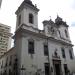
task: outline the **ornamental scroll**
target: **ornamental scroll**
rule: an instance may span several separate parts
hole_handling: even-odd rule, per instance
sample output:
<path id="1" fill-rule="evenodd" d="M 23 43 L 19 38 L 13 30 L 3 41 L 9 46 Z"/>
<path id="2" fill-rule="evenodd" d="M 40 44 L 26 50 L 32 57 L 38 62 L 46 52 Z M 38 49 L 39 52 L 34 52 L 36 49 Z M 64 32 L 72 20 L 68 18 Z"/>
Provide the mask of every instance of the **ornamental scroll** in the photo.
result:
<path id="1" fill-rule="evenodd" d="M 48 26 L 48 34 L 54 35 L 56 33 L 54 27 L 50 26 Z"/>

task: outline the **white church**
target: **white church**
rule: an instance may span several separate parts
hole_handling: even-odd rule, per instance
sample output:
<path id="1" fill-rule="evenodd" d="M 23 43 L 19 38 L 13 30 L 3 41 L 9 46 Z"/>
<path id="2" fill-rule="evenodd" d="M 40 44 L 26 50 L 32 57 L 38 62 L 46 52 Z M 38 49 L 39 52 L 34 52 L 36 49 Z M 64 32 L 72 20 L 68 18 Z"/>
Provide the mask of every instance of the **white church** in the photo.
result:
<path id="1" fill-rule="evenodd" d="M 38 27 L 38 14 L 39 10 L 35 4 L 34 6 L 31 0 L 24 0 L 17 10 L 16 13 L 17 17 L 16 28 L 15 35 L 13 36 L 14 40 L 14 47 L 12 48 L 2 56 L 0 58 L 0 75 L 69 75 L 73 73 L 73 70 L 71 66 L 73 64 L 71 63 L 74 59 L 73 48 L 72 48 L 73 46 L 71 42 L 68 30 L 68 26 L 69 27 L 66 22 L 63 21 L 61 17 L 57 16 L 57 17 L 53 23 L 52 19 L 48 20 L 44 20 L 43 23 L 44 28 L 43 30 L 39 30 Z"/>

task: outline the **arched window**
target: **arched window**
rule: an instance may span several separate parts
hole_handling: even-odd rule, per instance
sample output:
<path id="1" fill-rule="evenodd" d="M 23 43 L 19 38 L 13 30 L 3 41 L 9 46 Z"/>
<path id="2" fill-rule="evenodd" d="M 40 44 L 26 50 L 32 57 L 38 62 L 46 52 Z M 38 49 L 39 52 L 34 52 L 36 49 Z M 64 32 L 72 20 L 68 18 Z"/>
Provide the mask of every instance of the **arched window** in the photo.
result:
<path id="1" fill-rule="evenodd" d="M 33 25 L 34 19 L 33 14 L 30 13 L 29 16 L 29 23 L 32 23 Z"/>
<path id="2" fill-rule="evenodd" d="M 65 32 L 66 37 L 68 37 L 68 34 L 66 29 Z"/>

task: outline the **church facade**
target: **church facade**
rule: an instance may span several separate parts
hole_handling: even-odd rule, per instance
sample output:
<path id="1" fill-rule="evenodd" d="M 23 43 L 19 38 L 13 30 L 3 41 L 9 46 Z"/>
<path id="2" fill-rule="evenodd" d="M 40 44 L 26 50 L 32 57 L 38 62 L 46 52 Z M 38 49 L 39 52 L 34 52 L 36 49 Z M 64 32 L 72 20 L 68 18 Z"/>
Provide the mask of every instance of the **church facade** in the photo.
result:
<path id="1" fill-rule="evenodd" d="M 14 46 L 7 54 L 2 56 L 0 59 L 0 66 L 2 65 L 3 59 L 3 58 L 10 57 L 10 55 L 15 55 L 16 57 L 16 58 L 13 56 L 15 59 L 16 63 L 15 71 L 14 72 L 13 65 L 14 65 L 13 62 L 11 67 L 10 67 L 7 69 L 3 68 L 2 70 L 0 67 L 0 73 L 2 74 L 3 72 L 7 73 L 7 75 L 13 73 L 13 75 L 67 75 L 73 72 L 71 66 L 73 64 L 69 62 L 72 62 L 74 59 L 73 48 L 72 48 L 73 46 L 71 42 L 68 30 L 68 25 L 63 21 L 61 17 L 57 16 L 57 17 L 53 23 L 52 19 L 48 20 L 44 20 L 43 23 L 44 28 L 43 30 L 39 30 L 38 27 L 38 14 L 39 8 L 38 10 L 37 6 L 32 4 L 32 1 L 28 0 L 24 0 L 20 6 L 17 10 L 16 12 L 17 18 L 16 29 L 15 34 L 13 38 L 14 38 Z M 9 70 L 8 69 L 10 69 L 10 73 L 9 74 Z"/>

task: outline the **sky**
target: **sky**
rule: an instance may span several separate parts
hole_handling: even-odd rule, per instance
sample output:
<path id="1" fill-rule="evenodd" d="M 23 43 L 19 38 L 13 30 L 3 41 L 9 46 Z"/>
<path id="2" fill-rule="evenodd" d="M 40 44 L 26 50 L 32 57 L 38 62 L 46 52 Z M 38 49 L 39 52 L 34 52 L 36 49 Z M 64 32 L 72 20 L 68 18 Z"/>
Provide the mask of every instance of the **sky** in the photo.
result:
<path id="1" fill-rule="evenodd" d="M 53 20 L 54 21 L 57 16 L 58 15 L 63 18 L 64 22 L 65 20 L 69 26 L 69 31 L 71 40 L 74 45 L 75 45 L 75 32 L 74 34 L 75 30 L 75 0 L 32 0 L 33 4 L 37 4 L 37 6 L 40 10 L 38 14 L 38 22 L 39 24 L 38 25 L 41 30 L 43 27 L 42 21 L 47 20 L 49 20 L 50 18 L 51 15 L 51 19 Z M 11 31 L 14 35 L 16 23 L 16 17 L 15 12 L 20 5 L 23 1 L 24 0 L 3 0 L 2 3 L 2 5 L 0 11 L 0 23 L 5 24 L 9 26 L 11 26 Z M 75 53 L 75 46 L 73 47 L 74 51 L 74 55 Z"/>

